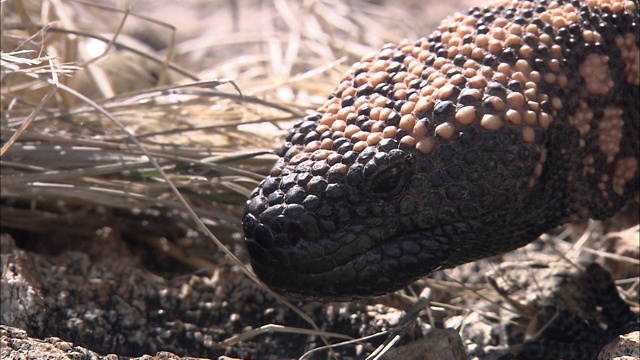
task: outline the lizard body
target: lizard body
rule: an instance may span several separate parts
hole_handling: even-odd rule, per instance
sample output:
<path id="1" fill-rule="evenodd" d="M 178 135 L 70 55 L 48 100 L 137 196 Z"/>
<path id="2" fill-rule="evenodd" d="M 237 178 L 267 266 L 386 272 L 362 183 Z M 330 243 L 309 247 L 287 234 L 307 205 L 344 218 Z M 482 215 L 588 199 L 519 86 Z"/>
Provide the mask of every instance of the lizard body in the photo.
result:
<path id="1" fill-rule="evenodd" d="M 266 284 L 285 295 L 320 300 L 347 300 L 392 292 L 431 272 L 516 249 L 534 240 L 541 234 L 565 222 L 586 218 L 605 219 L 615 214 L 638 191 L 639 131 L 639 67 L 638 0 L 601 0 L 503 0 L 446 18 L 430 37 L 388 46 L 353 65 L 323 106 L 297 123 L 289 133 L 280 158 L 248 200 L 243 221 L 252 268 Z"/>

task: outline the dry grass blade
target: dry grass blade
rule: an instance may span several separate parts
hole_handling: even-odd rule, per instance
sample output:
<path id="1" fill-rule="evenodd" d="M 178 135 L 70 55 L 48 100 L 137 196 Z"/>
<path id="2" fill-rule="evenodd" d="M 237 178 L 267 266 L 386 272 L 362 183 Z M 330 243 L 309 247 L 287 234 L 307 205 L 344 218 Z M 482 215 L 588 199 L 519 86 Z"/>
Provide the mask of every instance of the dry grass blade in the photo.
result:
<path id="1" fill-rule="evenodd" d="M 4 155 L 9 148 L 16 142 L 18 138 L 28 127 L 32 122 L 37 115 L 43 110 L 44 104 L 50 100 L 57 91 L 57 87 L 51 87 L 43 99 L 28 117 L 26 121 L 21 125 L 10 139 L 4 144 L 0 150 L 0 157 Z"/>
<path id="2" fill-rule="evenodd" d="M 290 327 L 274 324 L 268 324 L 256 329 L 251 329 L 227 339 L 221 343 L 221 345 L 230 346 L 263 334 L 268 334 L 277 332 L 286 333 L 301 334 L 321 336 L 328 338 L 350 339 L 350 337 L 343 334 L 335 333 L 324 331 Z"/>
<path id="3" fill-rule="evenodd" d="M 355 339 L 353 339 L 336 343 L 315 348 L 305 353 L 299 357 L 299 360 L 303 360 L 308 358 L 313 355 L 325 350 L 332 349 L 349 345 L 361 344 L 381 336 L 387 335 L 389 331 L 383 331 L 371 335 L 365 336 Z"/>

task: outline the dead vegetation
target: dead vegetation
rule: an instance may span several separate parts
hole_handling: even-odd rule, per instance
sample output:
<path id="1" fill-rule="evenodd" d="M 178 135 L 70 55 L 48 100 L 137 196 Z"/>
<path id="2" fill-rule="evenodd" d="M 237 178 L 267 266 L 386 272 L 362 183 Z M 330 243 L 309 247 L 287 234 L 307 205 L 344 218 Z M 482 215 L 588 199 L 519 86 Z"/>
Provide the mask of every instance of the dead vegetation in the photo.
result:
<path id="1" fill-rule="evenodd" d="M 159 12 L 153 2 L 133 4 L 130 8 L 109 5 L 105 2 L 12 0 L 2 3 L 2 203 L 3 209 L 2 226 L 30 231 L 50 231 L 55 224 L 78 224 L 73 231 L 91 233 L 105 224 L 97 223 L 92 210 L 128 209 L 143 212 L 149 209 L 174 210 L 183 214 L 186 203 L 198 215 L 220 227 L 218 233 L 239 231 L 239 216 L 244 200 L 273 162 L 271 154 L 280 144 L 287 128 L 308 110 L 316 107 L 329 95 L 348 63 L 411 30 L 409 23 L 391 31 L 385 26 L 406 16 L 401 10 L 389 13 L 387 9 L 365 1 L 348 4 L 332 1 L 311 1 L 301 6 L 293 2 L 221 2 L 221 9 L 212 9 L 206 2 L 194 3 L 186 16 L 202 12 L 200 28 L 187 28 L 187 35 L 152 16 L 171 17 L 172 6 Z M 217 22 L 205 33 L 198 33 L 208 20 Z M 184 220 L 191 229 L 195 219 Z"/>
<path id="2" fill-rule="evenodd" d="M 398 8 L 394 2 L 358 1 L 249 1 L 191 2 L 187 9 L 170 2 L 134 2 L 115 5 L 106 1 L 88 2 L 76 0 L 8 0 L 1 3 L 2 56 L 1 91 L 1 227 L 26 248 L 50 254 L 80 246 L 77 241 L 94 238 L 100 232 L 113 231 L 149 252 L 185 266 L 178 270 L 145 264 L 165 277 L 194 272 L 211 275 L 219 264 L 232 262 L 242 269 L 246 260 L 242 246 L 241 217 L 245 199 L 275 160 L 274 152 L 291 124 L 324 101 L 350 63 L 385 43 L 427 34 L 445 13 L 468 6 L 460 1 L 432 7 L 427 17 L 408 4 Z M 431 287 L 449 294 L 454 290 L 498 301 L 498 293 L 488 287 L 427 280 Z M 263 323 L 267 329 L 234 334 L 220 345 L 231 346 L 265 332 L 298 332 L 302 330 Z M 466 300 L 455 306 L 457 296 L 449 296 L 450 304 L 436 304 L 437 312 L 449 310 L 470 314 Z M 399 296 L 380 300 L 404 310 L 416 299 Z M 637 290 L 637 276 L 626 288 Z M 315 329 L 305 334 L 330 335 Z M 54 238 L 66 238 L 63 244 L 50 242 Z M 45 249 L 55 245 L 62 249 Z"/>

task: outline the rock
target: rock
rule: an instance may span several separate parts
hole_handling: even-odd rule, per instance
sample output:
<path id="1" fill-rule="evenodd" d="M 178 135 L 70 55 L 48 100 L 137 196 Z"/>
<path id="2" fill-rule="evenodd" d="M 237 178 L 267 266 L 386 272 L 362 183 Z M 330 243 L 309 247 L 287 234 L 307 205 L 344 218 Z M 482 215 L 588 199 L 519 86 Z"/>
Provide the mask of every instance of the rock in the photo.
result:
<path id="1" fill-rule="evenodd" d="M 36 359 L 59 360 L 118 360 L 120 357 L 114 354 L 109 354 L 104 356 L 87 349 L 62 340 L 56 337 L 52 337 L 42 340 L 31 337 L 24 330 L 4 325 L 0 325 L 0 341 L 1 355 L 2 359 Z M 131 359 L 134 360 L 205 360 L 205 358 L 187 357 L 181 357 L 169 352 L 161 351 L 153 355 L 145 355 Z M 235 360 L 224 356 L 219 359 L 230 360 Z"/>
<path id="2" fill-rule="evenodd" d="M 606 345 L 598 356 L 598 360 L 623 360 L 636 359 L 640 358 L 640 331 L 635 331 L 619 336 L 618 338 Z"/>
<path id="3" fill-rule="evenodd" d="M 604 250 L 609 254 L 628 258 L 630 260 L 607 257 L 603 257 L 603 265 L 611 274 L 614 279 L 623 279 L 640 276 L 640 268 L 637 263 L 640 257 L 639 236 L 640 226 L 636 225 L 620 232 L 614 232 L 607 234 L 604 243 Z"/>
<path id="4" fill-rule="evenodd" d="M 461 338 L 457 331 L 450 329 L 436 329 L 423 339 L 416 340 L 405 345 L 393 348 L 383 356 L 384 360 L 404 360 L 408 359 L 423 360 L 438 360 L 442 359 L 459 360 L 465 360 L 468 358 Z"/>
<path id="5" fill-rule="evenodd" d="M 40 328 L 44 326 L 44 301 L 37 278 L 37 274 L 34 273 L 35 265 L 32 259 L 26 251 L 18 249 L 10 236 L 3 233 L 0 237 L 0 262 L 2 269 L 2 277 L 0 283 L 0 319 L 3 324 L 25 329 L 31 327 Z"/>

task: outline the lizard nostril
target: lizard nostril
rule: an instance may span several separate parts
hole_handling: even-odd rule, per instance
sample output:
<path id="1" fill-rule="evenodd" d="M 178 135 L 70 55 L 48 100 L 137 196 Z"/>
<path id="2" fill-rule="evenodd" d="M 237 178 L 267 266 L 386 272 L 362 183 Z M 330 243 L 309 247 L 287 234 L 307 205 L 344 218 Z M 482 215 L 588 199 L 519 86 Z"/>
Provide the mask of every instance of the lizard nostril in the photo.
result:
<path id="1" fill-rule="evenodd" d="M 275 246 L 281 248 L 289 248 L 296 245 L 304 235 L 304 231 L 296 220 L 284 215 L 277 216 L 272 223 L 267 226 L 274 238 Z"/>

